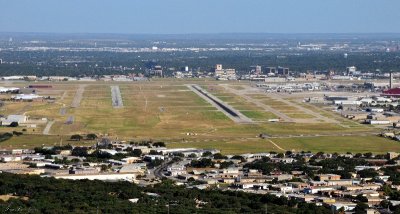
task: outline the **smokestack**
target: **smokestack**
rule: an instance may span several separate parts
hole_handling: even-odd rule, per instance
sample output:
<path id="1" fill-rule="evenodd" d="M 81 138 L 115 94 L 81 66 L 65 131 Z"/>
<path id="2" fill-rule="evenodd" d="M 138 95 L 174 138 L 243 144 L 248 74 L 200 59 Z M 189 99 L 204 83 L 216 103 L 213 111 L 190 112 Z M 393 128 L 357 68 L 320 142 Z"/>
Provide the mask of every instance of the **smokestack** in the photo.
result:
<path id="1" fill-rule="evenodd" d="M 392 89 L 393 78 L 392 73 L 393 72 L 390 72 L 390 76 L 389 89 Z"/>

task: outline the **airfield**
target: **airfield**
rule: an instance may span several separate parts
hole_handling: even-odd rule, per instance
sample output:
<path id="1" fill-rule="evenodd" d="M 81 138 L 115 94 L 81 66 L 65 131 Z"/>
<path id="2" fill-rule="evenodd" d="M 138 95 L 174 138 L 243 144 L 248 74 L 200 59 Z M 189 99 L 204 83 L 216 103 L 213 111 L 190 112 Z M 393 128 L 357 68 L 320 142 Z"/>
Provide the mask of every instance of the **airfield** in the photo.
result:
<path id="1" fill-rule="evenodd" d="M 38 94 L 55 98 L 53 102 L 43 101 L 25 102 L 5 101 L 0 111 L 1 115 L 16 114 L 25 114 L 32 118 L 47 118 L 49 122 L 35 128 L 28 128 L 24 135 L 0 143 L 0 148 L 30 148 L 43 145 L 76 144 L 83 144 L 86 142 L 68 142 L 70 135 L 94 133 L 99 136 L 106 136 L 112 139 L 140 141 L 144 140 L 165 141 L 170 148 L 183 147 L 216 148 L 227 154 L 234 154 L 252 152 L 287 151 L 360 152 L 385 153 L 389 151 L 400 151 L 400 143 L 377 136 L 382 128 L 369 125 L 363 125 L 341 117 L 326 106 L 303 103 L 304 99 L 311 96 L 323 96 L 324 92 L 306 92 L 289 94 L 281 93 L 266 93 L 249 82 L 240 82 L 216 81 L 207 79 L 189 80 L 165 79 L 156 79 L 151 81 L 135 82 L 104 82 L 100 81 L 86 82 L 0 82 L 0 86 L 23 88 L 33 84 L 51 85 L 51 88 L 42 88 L 35 90 Z M 0 132 L 17 130 L 21 131 L 24 127 L 12 128 L 2 126 Z M 192 86 L 200 88 L 205 93 L 201 95 Z M 270 122 L 269 120 L 279 118 L 280 122 Z M 2 94 L 1 98 L 6 99 L 9 94 Z M 262 133 L 266 138 L 259 138 Z M 228 114 L 231 110 L 235 115 Z"/>

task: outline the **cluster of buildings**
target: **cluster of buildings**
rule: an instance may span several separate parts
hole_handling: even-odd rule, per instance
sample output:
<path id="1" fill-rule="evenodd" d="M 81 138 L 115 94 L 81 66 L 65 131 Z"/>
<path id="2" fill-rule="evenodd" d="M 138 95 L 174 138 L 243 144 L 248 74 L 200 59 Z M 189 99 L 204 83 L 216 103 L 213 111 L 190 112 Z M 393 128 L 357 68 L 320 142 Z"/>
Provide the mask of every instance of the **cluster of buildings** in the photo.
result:
<path id="1" fill-rule="evenodd" d="M 390 167 L 400 167 L 399 153 L 390 152 L 386 155 L 376 156 L 371 155 L 367 156 L 347 154 L 340 155 L 336 154 L 290 153 L 283 154 L 269 153 L 260 153 L 236 155 L 221 155 L 219 150 L 208 150 L 192 148 L 183 148 L 169 149 L 160 144 L 152 143 L 140 144 L 100 139 L 96 145 L 85 147 L 74 147 L 70 146 L 58 147 L 44 147 L 39 150 L 23 149 L 4 150 L 0 151 L 0 171 L 18 174 L 33 174 L 60 179 L 68 179 L 77 180 L 82 179 L 112 181 L 127 181 L 146 185 L 159 182 L 161 178 L 168 178 L 180 185 L 184 185 L 190 188 L 205 189 L 211 187 L 216 187 L 227 190 L 251 192 L 258 194 L 270 194 L 330 207 L 335 211 L 342 209 L 349 211 L 354 210 L 357 204 L 355 198 L 362 196 L 371 208 L 378 208 L 381 201 L 389 199 L 381 189 L 385 184 L 394 190 L 400 190 L 400 186 L 392 183 L 389 175 L 385 174 L 385 168 Z M 363 160 L 365 164 L 356 166 L 349 171 L 351 177 L 345 178 L 338 174 L 326 173 L 319 173 L 325 169 L 318 162 L 340 157 Z M 313 172 L 312 174 L 301 169 L 283 170 L 279 167 L 272 168 L 269 172 L 265 172 L 251 164 L 259 161 L 273 166 L 292 166 L 302 160 L 302 166 Z M 197 166 L 192 163 L 205 161 L 206 166 Z M 375 172 L 372 177 L 364 173 L 366 169 Z M 345 170 L 339 166 L 337 170 Z M 84 150 L 85 154 L 78 152 Z M 390 201 L 395 204 L 400 202 Z M 92 154 L 102 154 L 97 156 Z"/>
<path id="2" fill-rule="evenodd" d="M 40 77 L 34 76 L 5 76 L 1 77 L 1 80 L 6 81 L 51 81 L 55 82 L 66 81 L 79 81 L 83 82 L 102 81 L 120 81 L 118 82 L 125 81 L 144 81 L 149 79 L 144 75 L 139 73 L 140 74 L 118 75 L 109 75 L 81 77 L 59 76 L 44 76 Z M 162 68 L 157 74 L 158 76 L 162 76 Z M 1 88 L 0 87 L 0 92 L 2 92 Z"/>
<path id="3" fill-rule="evenodd" d="M 351 178 L 342 178 L 341 175 L 335 174 L 317 173 L 323 171 L 323 167 L 319 165 L 314 165 L 308 160 L 313 159 L 317 161 L 334 158 L 332 154 L 327 154 L 320 156 L 310 153 L 302 153 L 286 155 L 282 155 L 267 153 L 259 153 L 257 154 L 229 155 L 221 159 L 214 156 L 209 157 L 214 164 L 212 167 L 196 168 L 190 165 L 191 160 L 203 159 L 205 157 L 188 156 L 196 158 L 185 158 L 181 161 L 170 165 L 163 170 L 166 177 L 184 185 L 190 185 L 191 181 L 196 188 L 204 189 L 213 186 L 217 186 L 222 189 L 226 189 L 236 191 L 242 191 L 260 194 L 271 194 L 280 197 L 292 198 L 301 201 L 329 207 L 335 212 L 341 209 L 345 211 L 353 211 L 357 205 L 355 198 L 362 196 L 366 199 L 366 203 L 372 208 L 374 207 L 378 208 L 382 201 L 388 199 L 384 194 L 382 190 L 382 185 L 388 185 L 395 189 L 399 190 L 400 186 L 391 184 L 389 175 L 385 175 L 383 168 L 388 167 L 399 166 L 400 162 L 398 157 L 399 153 L 388 153 L 385 158 L 377 157 L 359 157 L 368 163 L 365 165 L 356 166 L 351 172 Z M 305 171 L 298 170 L 286 171 L 282 171 L 276 168 L 267 173 L 263 172 L 258 169 L 252 168 L 251 163 L 256 162 L 263 159 L 266 160 L 271 164 L 281 164 L 290 165 L 294 164 L 300 160 L 305 160 L 305 166 L 317 174 L 309 176 Z M 366 170 L 372 170 L 378 173 L 371 177 L 365 176 L 362 172 Z M 355 158 L 350 154 L 345 154 L 346 158 Z M 390 201 L 396 205 L 400 202 L 395 201 Z M 229 163 L 227 168 L 223 167 L 225 163 Z M 339 167 L 338 170 L 344 170 Z"/>
<path id="4" fill-rule="evenodd" d="M 289 93 L 296 92 L 313 91 L 317 91 L 322 90 L 327 87 L 325 85 L 321 85 L 321 83 L 315 82 L 308 82 L 304 83 L 268 83 L 270 84 L 262 83 L 256 84 L 256 88 L 257 87 L 264 89 L 264 90 L 269 93 L 274 92 L 285 92 Z"/>
<path id="5" fill-rule="evenodd" d="M 28 117 L 24 115 L 10 115 L 6 116 L 0 117 L 0 122 L 2 126 L 9 126 L 13 123 L 15 123 L 19 125 L 23 125 L 27 123 L 28 121 Z"/>
<path id="6" fill-rule="evenodd" d="M 150 144 L 142 145 L 134 145 L 122 142 L 112 142 L 107 139 L 101 139 L 96 145 L 85 147 L 72 147 L 68 146 L 62 147 L 43 147 L 40 151 L 48 151 L 44 153 L 37 152 L 31 149 L 0 150 L 0 171 L 18 174 L 35 174 L 47 177 L 54 177 L 58 179 L 65 179 L 78 180 L 82 179 L 110 181 L 126 181 L 140 183 L 141 181 L 145 183 L 152 179 L 158 178 L 154 174 L 154 168 L 149 170 L 148 166 L 153 162 L 158 161 L 165 161 L 176 153 L 184 154 L 189 153 L 194 153 L 200 155 L 206 151 L 217 152 L 213 150 L 189 149 L 168 149 L 164 147 L 157 147 Z M 95 153 L 102 155 L 109 156 L 110 158 L 94 161 L 88 160 L 88 157 Z M 86 155 L 77 154 L 74 149 L 80 150 L 84 149 L 87 153 Z M 133 151 L 140 151 L 138 155 L 128 155 Z"/>
<path id="7" fill-rule="evenodd" d="M 217 80 L 236 80 L 237 78 L 236 74 L 236 70 L 234 69 L 224 69 L 222 66 L 222 64 L 218 64 L 215 66 L 214 75 Z"/>
<path id="8" fill-rule="evenodd" d="M 36 89 L 46 87 L 50 87 L 52 86 L 44 85 L 31 85 L 26 88 L 5 87 L 0 87 L 0 94 L 13 94 L 10 98 L 10 100 L 15 101 L 44 101 L 42 100 L 46 98 L 37 94 L 36 93 Z M 4 100 L 7 98 L 1 98 Z M 51 97 L 46 97 L 49 98 Z"/>
<path id="9" fill-rule="evenodd" d="M 400 104 L 400 99 L 396 97 L 388 96 L 385 91 L 381 95 L 367 96 L 363 96 L 359 97 L 355 96 L 325 96 L 322 98 L 310 98 L 305 101 L 312 103 L 322 103 L 334 106 L 336 111 L 346 118 L 366 124 L 377 125 L 389 125 L 397 128 L 400 120 L 400 113 L 398 107 Z"/>
<path id="10" fill-rule="evenodd" d="M 21 126 L 31 128 L 35 128 L 40 124 L 44 124 L 48 122 L 48 119 L 46 118 L 33 118 L 33 119 L 26 115 L 10 115 L 4 116 L 6 115 L 1 115 L 0 118 L 0 125 L 3 126 Z"/>
<path id="11" fill-rule="evenodd" d="M 240 79 L 243 80 L 257 81 L 266 82 L 284 82 L 292 80 L 293 78 L 291 75 L 289 68 L 285 67 L 279 67 L 281 66 L 275 67 L 263 67 L 259 65 L 255 65 L 257 66 L 251 66 L 251 70 L 250 70 L 249 74 L 245 74 L 240 76 Z"/>
<path id="12" fill-rule="evenodd" d="M 321 71 L 317 70 L 311 70 L 303 73 L 291 71 L 288 67 L 279 66 L 275 67 L 259 66 L 261 65 L 250 66 L 250 70 L 244 71 L 238 71 L 232 68 L 223 68 L 222 64 L 218 64 L 212 69 L 203 71 L 199 68 L 195 69 L 191 69 L 187 66 L 177 69 L 174 67 L 167 68 L 160 65 L 155 65 L 150 68 L 145 69 L 143 74 L 141 73 L 134 73 L 135 68 L 131 68 L 121 67 L 120 69 L 133 72 L 131 74 L 123 75 L 109 75 L 80 77 L 58 76 L 47 76 L 39 77 L 32 75 L 10 76 L 4 76 L 0 78 L 5 81 L 146 81 L 153 77 L 172 77 L 181 79 L 184 78 L 214 78 L 218 80 L 245 80 L 263 82 L 288 82 L 296 80 L 301 81 L 316 81 L 323 80 L 344 81 L 395 78 L 400 78 L 400 73 L 383 73 L 379 71 L 373 72 L 362 72 L 354 66 L 347 67 L 345 71 L 341 71 L 325 70 Z"/>

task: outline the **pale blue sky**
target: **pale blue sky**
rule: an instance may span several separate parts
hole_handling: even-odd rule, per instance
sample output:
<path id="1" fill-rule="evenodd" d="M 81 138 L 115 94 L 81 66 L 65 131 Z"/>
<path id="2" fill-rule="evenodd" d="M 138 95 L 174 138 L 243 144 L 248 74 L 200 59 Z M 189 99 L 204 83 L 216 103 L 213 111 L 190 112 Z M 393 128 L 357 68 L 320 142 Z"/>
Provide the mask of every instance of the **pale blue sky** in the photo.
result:
<path id="1" fill-rule="evenodd" d="M 75 33 L 158 33 L 166 34 L 171 33 L 230 33 L 235 32 L 258 33 L 375 33 L 379 32 L 400 33 L 400 0 L 395 0 L 0 0 L 0 32 L 42 32 Z"/>

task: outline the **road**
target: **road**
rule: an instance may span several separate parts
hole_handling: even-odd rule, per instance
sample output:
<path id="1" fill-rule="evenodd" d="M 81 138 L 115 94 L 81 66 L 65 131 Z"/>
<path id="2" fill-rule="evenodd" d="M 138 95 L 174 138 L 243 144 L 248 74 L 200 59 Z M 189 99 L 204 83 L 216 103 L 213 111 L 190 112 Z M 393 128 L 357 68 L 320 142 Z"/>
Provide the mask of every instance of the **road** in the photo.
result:
<path id="1" fill-rule="evenodd" d="M 268 141 L 272 144 L 277 148 L 282 151 L 287 151 L 281 147 L 272 141 L 273 140 L 267 139 L 267 141 Z"/>
<path id="2" fill-rule="evenodd" d="M 162 164 L 154 169 L 153 173 L 156 178 L 161 178 L 166 177 L 163 175 L 163 171 L 165 171 L 167 169 L 168 165 L 168 163 L 167 162 L 163 162 Z"/>

